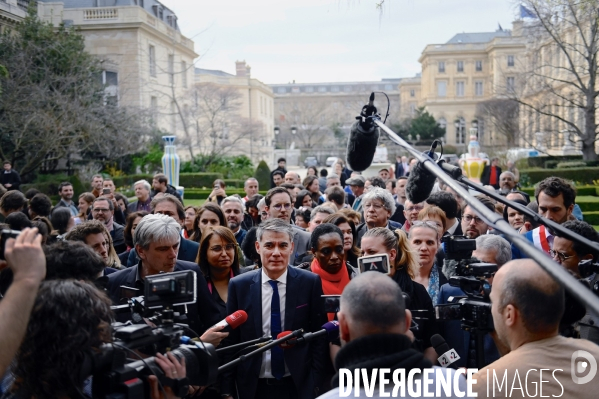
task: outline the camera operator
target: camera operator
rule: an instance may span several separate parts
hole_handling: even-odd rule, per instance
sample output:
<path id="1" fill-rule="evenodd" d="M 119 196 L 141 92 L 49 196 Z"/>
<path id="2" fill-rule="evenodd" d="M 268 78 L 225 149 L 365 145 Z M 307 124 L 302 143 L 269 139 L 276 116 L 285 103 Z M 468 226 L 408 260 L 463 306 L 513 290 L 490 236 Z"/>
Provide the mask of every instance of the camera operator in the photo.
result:
<path id="1" fill-rule="evenodd" d="M 46 273 L 46 263 L 41 244 L 41 235 L 37 234 L 37 229 L 24 229 L 16 239 L 7 239 L 5 246 L 5 261 L 0 260 L 0 271 L 8 266 L 12 270 L 13 276 L 12 283 L 0 303 L 0 354 L 0 376 L 4 375 L 16 352 L 22 340 L 26 330 L 30 314 L 40 283 L 44 278 Z"/>
<path id="2" fill-rule="evenodd" d="M 402 291 L 398 285 L 386 276 L 380 273 L 372 271 L 360 274 L 346 286 L 341 297 L 339 314 L 340 334 L 343 346 L 336 356 L 335 369 L 349 369 L 353 375 L 355 369 L 361 369 L 370 375 L 373 369 L 390 369 L 392 374 L 395 369 L 404 369 L 406 376 L 412 368 L 422 369 L 432 368 L 432 363 L 421 353 L 412 348 L 412 342 L 406 334 L 409 330 L 411 319 L 411 312 L 406 309 Z M 435 384 L 442 373 L 453 381 L 454 370 L 434 367 L 434 373 L 429 380 L 429 392 L 433 392 Z M 339 374 L 335 374 L 331 386 L 338 387 L 322 395 L 318 399 L 340 398 Z M 464 393 L 466 383 L 463 377 L 459 377 L 460 388 Z M 358 397 L 367 397 L 363 387 Z M 379 385 L 380 380 L 372 380 L 375 386 Z"/>
<path id="3" fill-rule="evenodd" d="M 191 270 L 196 271 L 197 283 L 197 303 L 186 306 L 187 313 L 183 307 L 175 307 L 175 311 L 187 314 L 187 322 L 192 330 L 200 334 L 205 331 L 207 327 L 215 324 L 218 320 L 219 311 L 211 297 L 202 273 L 197 264 L 177 259 L 179 244 L 181 239 L 179 223 L 169 216 L 158 214 L 144 216 L 135 230 L 134 239 L 135 248 L 141 260 L 134 266 L 109 275 L 107 290 L 114 304 L 121 304 L 121 286 L 135 288 L 140 290 L 140 296 L 144 292 L 146 276 L 176 271 Z M 228 333 L 219 333 L 210 329 L 210 337 L 205 336 L 201 338 L 217 346 Z"/>
<path id="4" fill-rule="evenodd" d="M 574 369 L 576 357 L 581 357 L 583 352 L 595 359 L 599 358 L 599 347 L 589 341 L 562 337 L 558 334 L 559 324 L 564 311 L 564 289 L 537 264 L 531 260 L 517 260 L 506 263 L 496 274 L 490 296 L 492 304 L 492 316 L 498 340 L 509 348 L 510 352 L 493 363 L 479 371 L 474 377 L 478 383 L 473 388 L 480 398 L 489 396 L 491 384 L 500 383 L 494 376 L 508 382 L 501 387 L 494 385 L 493 397 L 512 397 L 509 387 L 515 383 L 520 391 L 516 396 L 523 397 L 526 391 L 530 397 L 536 396 L 541 388 L 543 397 L 583 398 L 594 397 L 599 387 L 599 379 L 595 378 L 589 383 L 572 383 L 573 376 L 578 375 Z"/>
<path id="5" fill-rule="evenodd" d="M 579 267 L 579 263 L 584 260 L 590 260 L 595 261 L 599 260 L 599 253 L 575 241 L 573 241 L 561 236 L 559 231 L 554 239 L 553 248 L 550 253 L 554 260 L 574 274 L 576 278 L 581 279 Z M 581 338 L 586 339 L 599 344 L 599 319 L 596 315 L 592 315 L 587 311 L 585 316 L 574 327 Z M 592 226 L 585 222 L 577 220 L 571 220 L 564 223 L 563 227 L 588 239 L 594 242 L 599 242 L 599 234 Z M 592 287 L 599 279 L 598 274 L 594 273 L 590 276 L 584 276 L 587 283 Z"/>
<path id="6" fill-rule="evenodd" d="M 451 367 L 468 367 L 469 361 L 475 361 L 476 356 L 469 357 L 470 354 L 474 355 L 475 343 L 471 334 L 461 328 L 461 322 L 458 320 L 447 320 L 439 323 L 441 334 L 445 339 L 450 348 L 454 348 L 460 357 Z M 480 236 L 476 239 L 476 250 L 472 252 L 472 256 L 482 262 L 494 264 L 499 268 L 511 260 L 511 247 L 509 242 L 500 236 L 488 234 Z M 445 284 L 439 289 L 439 305 L 449 304 L 449 297 L 467 296 L 461 288 L 452 286 L 449 284 Z M 486 365 L 498 359 L 499 355 L 497 348 L 491 337 L 487 334 L 484 339 L 485 359 Z M 449 278 L 456 275 L 456 263 L 446 259 L 443 269 L 444 274 Z M 487 280 L 492 283 L 492 277 Z"/>
<path id="7" fill-rule="evenodd" d="M 64 398 L 91 398 L 91 379 L 80 372 L 87 356 L 103 344 L 111 341 L 111 324 L 112 314 L 108 297 L 89 283 L 75 280 L 51 280 L 42 283 L 36 299 L 23 343 L 18 351 L 13 371 L 14 381 L 9 391 L 2 396 L 3 399 Z M 156 362 L 169 378 L 182 378 L 186 376 L 185 362 L 179 362 L 175 356 L 169 353 L 167 357 L 157 354 Z M 157 378 L 151 375 L 149 382 L 152 399 L 165 399 L 159 392 Z M 165 385 L 164 389 L 170 399 L 175 397 L 170 387 Z"/>

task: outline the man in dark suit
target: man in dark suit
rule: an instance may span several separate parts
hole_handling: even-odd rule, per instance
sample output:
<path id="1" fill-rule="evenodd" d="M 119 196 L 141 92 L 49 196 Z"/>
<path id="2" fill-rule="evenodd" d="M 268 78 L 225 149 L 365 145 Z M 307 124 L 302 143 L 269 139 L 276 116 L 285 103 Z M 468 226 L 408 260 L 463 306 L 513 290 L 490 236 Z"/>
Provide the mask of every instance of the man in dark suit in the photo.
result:
<path id="1" fill-rule="evenodd" d="M 447 229 L 445 235 L 462 235 L 462 230 L 460 222 L 458 218 L 459 208 L 459 204 L 453 195 L 448 192 L 442 191 L 431 194 L 426 200 L 427 204 L 436 206 L 443 210 L 447 219 Z"/>
<path id="2" fill-rule="evenodd" d="M 481 183 L 484 185 L 489 185 L 493 186 L 497 191 L 500 186 L 500 176 L 503 170 L 498 166 L 499 160 L 498 158 L 493 158 L 491 161 L 491 165 L 486 165 L 483 170 L 481 177 Z"/>
<path id="3" fill-rule="evenodd" d="M 185 211 L 181 202 L 174 196 L 169 194 L 168 194 L 163 195 L 163 196 L 153 199 L 151 203 L 151 210 L 153 214 L 163 214 L 171 217 L 179 224 L 180 229 L 185 218 Z M 179 248 L 177 259 L 195 263 L 199 249 L 199 244 L 196 242 L 183 238 L 182 237 Z M 130 267 L 136 264 L 139 260 L 136 249 L 131 249 L 127 262 L 127 266 Z"/>
<path id="4" fill-rule="evenodd" d="M 291 223 L 291 216 L 294 209 L 291 200 L 291 196 L 285 187 L 277 187 L 268 191 L 264 199 L 266 204 L 265 211 L 269 214 L 268 219 L 280 219 L 289 224 Z M 296 266 L 300 264 L 305 255 L 310 250 L 310 234 L 299 227 L 293 224 L 294 232 L 295 234 L 293 238 L 294 247 L 290 259 L 290 264 Z"/>
<path id="5" fill-rule="evenodd" d="M 197 284 L 197 300 L 195 304 L 187 305 L 186 309 L 182 307 L 174 307 L 175 311 L 187 313 L 188 323 L 195 332 L 201 334 L 209 327 L 219 321 L 218 318 L 219 312 L 211 298 L 206 282 L 200 269 L 195 263 L 177 260 L 180 242 L 184 239 L 180 236 L 180 226 L 173 218 L 158 214 L 145 216 L 137 226 L 134 239 L 135 247 L 140 259 L 138 264 L 128 268 L 109 275 L 107 289 L 110 297 L 115 304 L 121 304 L 121 286 L 125 286 L 140 289 L 139 295 L 143 295 L 146 276 L 177 271 L 192 270 L 196 272 Z"/>
<path id="6" fill-rule="evenodd" d="M 395 179 L 397 179 L 405 175 L 404 167 L 402 161 L 402 157 L 399 155 L 396 156 L 396 161 L 394 169 L 395 173 Z"/>
<path id="7" fill-rule="evenodd" d="M 241 309 L 247 312 L 248 320 L 238 328 L 231 332 L 229 344 L 235 344 L 258 338 L 267 335 L 276 338 L 280 331 L 293 331 L 301 328 L 310 332 L 318 331 L 327 320 L 324 310 L 321 281 L 318 275 L 289 266 L 290 257 L 293 251 L 293 227 L 284 221 L 276 218 L 267 220 L 258 228 L 256 247 L 262 261 L 262 268 L 238 276 L 230 280 L 228 293 L 227 314 Z M 238 398 L 283 399 L 290 398 L 309 399 L 319 396 L 315 389 L 321 382 L 325 369 L 325 364 L 328 348 L 326 340 L 317 339 L 307 343 L 299 344 L 283 351 L 279 348 L 274 348 L 260 355 L 249 358 L 238 365 L 236 369 L 227 374 L 221 392 L 222 396 L 234 394 L 233 378 L 237 385 Z"/>

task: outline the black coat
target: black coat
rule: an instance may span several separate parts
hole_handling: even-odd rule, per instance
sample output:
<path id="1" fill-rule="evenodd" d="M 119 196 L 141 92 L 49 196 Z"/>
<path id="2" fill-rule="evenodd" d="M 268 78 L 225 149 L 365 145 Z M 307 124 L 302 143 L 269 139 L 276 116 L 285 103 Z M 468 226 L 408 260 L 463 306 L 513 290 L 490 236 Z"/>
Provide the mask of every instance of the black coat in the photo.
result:
<path id="1" fill-rule="evenodd" d="M 481 183 L 484 185 L 490 185 L 491 166 L 490 165 L 486 165 L 483 170 L 481 177 Z M 499 189 L 499 183 L 500 179 L 499 179 L 502 172 L 502 169 L 498 166 L 496 166 L 497 172 L 497 183 L 492 186 L 496 189 Z"/>
<path id="2" fill-rule="evenodd" d="M 197 299 L 195 304 L 187 305 L 187 315 L 190 327 L 200 335 L 208 328 L 218 322 L 219 312 L 208 290 L 206 281 L 200 269 L 195 263 L 177 260 L 174 271 L 192 270 L 196 272 L 197 282 Z M 143 296 L 144 281 L 138 281 L 138 268 L 141 267 L 141 262 L 132 267 L 110 274 L 108 278 L 107 290 L 110 297 L 115 305 L 121 304 L 121 286 L 125 286 L 133 288 L 139 288 Z M 185 313 L 183 306 L 176 306 L 173 310 Z M 121 320 L 129 315 L 119 315 Z"/>
<path id="3" fill-rule="evenodd" d="M 0 171 L 0 184 L 4 185 L 7 184 L 11 184 L 11 187 L 7 187 L 7 191 L 14 190 L 19 190 L 19 189 L 21 182 L 20 176 L 18 172 L 13 169 L 7 173 L 4 171 Z"/>

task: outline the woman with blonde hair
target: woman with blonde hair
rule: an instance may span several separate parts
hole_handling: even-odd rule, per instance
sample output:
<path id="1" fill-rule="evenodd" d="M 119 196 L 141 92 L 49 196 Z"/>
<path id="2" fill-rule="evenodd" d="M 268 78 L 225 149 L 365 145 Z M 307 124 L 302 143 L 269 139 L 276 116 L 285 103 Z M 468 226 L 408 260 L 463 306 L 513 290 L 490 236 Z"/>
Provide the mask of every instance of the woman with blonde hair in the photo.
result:
<path id="1" fill-rule="evenodd" d="M 430 361 L 435 361 L 437 356 L 435 351 L 430 342 L 431 336 L 438 333 L 435 315 L 432 301 L 424 287 L 413 280 L 418 266 L 418 262 L 410 248 L 407 236 L 403 231 L 399 230 L 392 231 L 386 228 L 377 227 L 367 231 L 361 239 L 362 256 L 382 254 L 388 254 L 390 266 L 390 276 L 401 287 L 402 291 L 409 298 L 406 302 L 407 307 L 413 314 L 419 327 L 414 334 L 418 347 Z"/>

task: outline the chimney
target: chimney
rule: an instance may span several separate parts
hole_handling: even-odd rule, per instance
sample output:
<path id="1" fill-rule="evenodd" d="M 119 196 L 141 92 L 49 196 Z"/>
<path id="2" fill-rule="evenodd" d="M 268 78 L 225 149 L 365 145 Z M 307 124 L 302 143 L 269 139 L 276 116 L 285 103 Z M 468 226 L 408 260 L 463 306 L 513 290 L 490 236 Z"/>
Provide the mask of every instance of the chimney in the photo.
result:
<path id="1" fill-rule="evenodd" d="M 513 27 L 512 36 L 523 36 L 524 32 L 523 33 L 524 27 L 524 21 L 520 20 L 517 20 L 512 23 Z"/>
<path id="2" fill-rule="evenodd" d="M 246 75 L 249 79 L 251 76 L 251 68 L 248 64 L 246 67 Z"/>
<path id="3" fill-rule="evenodd" d="M 246 67 L 246 62 L 244 61 L 236 61 L 236 76 L 241 77 L 245 77 L 248 72 L 248 67 Z"/>

